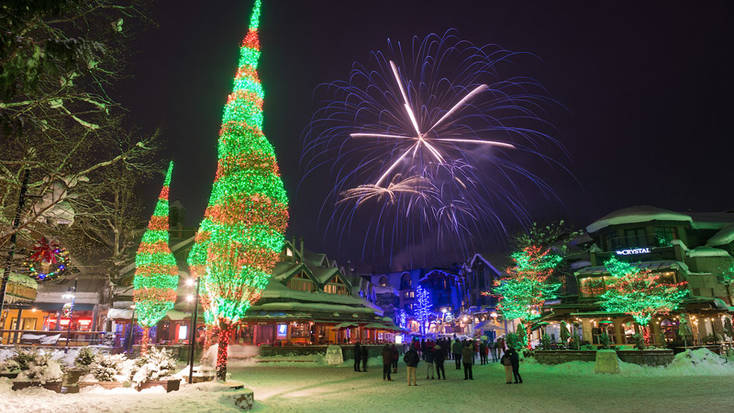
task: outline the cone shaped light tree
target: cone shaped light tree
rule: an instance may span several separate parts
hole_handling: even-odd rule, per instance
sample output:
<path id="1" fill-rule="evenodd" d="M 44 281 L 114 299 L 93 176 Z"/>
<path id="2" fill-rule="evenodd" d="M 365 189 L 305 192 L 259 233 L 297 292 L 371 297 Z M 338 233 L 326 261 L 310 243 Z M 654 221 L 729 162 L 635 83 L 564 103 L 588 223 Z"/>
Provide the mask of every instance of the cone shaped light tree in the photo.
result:
<path id="1" fill-rule="evenodd" d="M 133 295 L 139 324 L 143 326 L 143 336 L 141 344 L 141 353 L 146 353 L 149 340 L 149 329 L 157 324 L 174 306 L 177 296 L 176 291 L 179 279 L 176 261 L 169 247 L 169 187 L 172 174 L 173 163 L 171 161 L 153 214 L 139 246 L 135 259 L 136 269 L 133 284 L 134 290 Z"/>
<path id="2" fill-rule="evenodd" d="M 269 282 L 271 272 L 277 261 L 284 242 L 284 234 L 288 220 L 287 197 L 279 172 L 273 148 L 262 132 L 264 95 L 257 71 L 260 52 L 258 29 L 261 1 L 255 0 L 249 30 L 241 45 L 238 69 L 235 76 L 233 91 L 228 98 L 224 110 L 218 145 L 218 166 L 209 202 L 188 260 L 192 274 L 202 278 L 201 293 L 205 321 L 218 329 L 217 376 L 219 380 L 226 380 L 227 350 L 233 327 L 242 319 L 248 308 L 260 298 L 260 294 Z"/>

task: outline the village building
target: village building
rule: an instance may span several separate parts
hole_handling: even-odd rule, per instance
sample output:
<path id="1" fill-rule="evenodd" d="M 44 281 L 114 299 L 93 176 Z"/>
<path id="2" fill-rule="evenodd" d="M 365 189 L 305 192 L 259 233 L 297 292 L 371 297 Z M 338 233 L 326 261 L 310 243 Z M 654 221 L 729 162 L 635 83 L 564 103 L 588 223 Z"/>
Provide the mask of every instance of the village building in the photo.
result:
<path id="1" fill-rule="evenodd" d="M 679 309 L 670 314 L 657 316 L 650 321 L 653 343 L 658 346 L 679 344 L 678 327 L 683 316 L 692 328 L 694 345 L 712 344 L 724 340 L 724 324 L 731 321 L 734 311 L 731 285 L 725 281 L 724 274 L 732 270 L 734 245 L 734 213 L 703 213 L 677 212 L 650 206 L 638 206 L 614 211 L 587 226 L 586 231 L 593 241 L 588 252 L 589 258 L 588 265 L 573 268 L 578 285 L 578 294 L 565 296 L 560 302 L 547 303 L 541 323 L 551 323 L 543 328 L 545 332 L 558 337 L 558 321 L 564 321 L 573 326 L 583 342 L 598 345 L 603 334 L 607 335 L 614 344 L 632 343 L 632 335 L 639 332 L 640 328 L 629 315 L 608 313 L 599 306 L 598 299 L 608 288 L 612 277 L 603 263 L 613 257 L 660 275 L 663 281 L 673 283 L 685 282 L 689 293 Z"/>

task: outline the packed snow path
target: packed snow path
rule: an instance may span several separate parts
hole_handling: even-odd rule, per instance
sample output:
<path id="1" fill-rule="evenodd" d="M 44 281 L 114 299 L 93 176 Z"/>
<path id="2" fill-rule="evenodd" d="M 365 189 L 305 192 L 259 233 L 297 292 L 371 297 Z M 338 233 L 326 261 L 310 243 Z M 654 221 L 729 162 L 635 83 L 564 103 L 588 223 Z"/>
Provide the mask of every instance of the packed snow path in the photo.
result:
<path id="1" fill-rule="evenodd" d="M 505 385 L 503 368 L 496 364 L 474 366 L 474 381 L 463 381 L 463 371 L 455 369 L 451 361 L 446 362 L 447 380 L 425 380 L 425 363 L 420 363 L 418 370 L 418 387 L 408 387 L 405 378 L 405 368 L 402 363 L 392 382 L 383 382 L 381 365 L 373 364 L 368 373 L 356 373 L 349 367 L 249 367 L 232 369 L 233 379 L 243 381 L 255 391 L 256 412 L 381 412 L 390 411 L 413 412 L 537 412 L 682 412 L 704 410 L 709 413 L 734 411 L 734 374 L 683 376 L 655 373 L 654 369 L 631 376 L 592 375 L 592 363 L 571 363 L 562 367 L 550 367 L 525 362 L 520 370 L 526 383 L 519 385 Z M 183 386 L 181 391 L 166 394 L 159 388 L 137 393 L 129 389 L 107 391 L 99 390 L 78 394 L 60 395 L 40 389 L 11 392 L 9 381 L 2 379 L 0 383 L 0 412 L 194 412 L 214 412 L 237 411 L 223 393 L 200 391 L 193 386 Z"/>

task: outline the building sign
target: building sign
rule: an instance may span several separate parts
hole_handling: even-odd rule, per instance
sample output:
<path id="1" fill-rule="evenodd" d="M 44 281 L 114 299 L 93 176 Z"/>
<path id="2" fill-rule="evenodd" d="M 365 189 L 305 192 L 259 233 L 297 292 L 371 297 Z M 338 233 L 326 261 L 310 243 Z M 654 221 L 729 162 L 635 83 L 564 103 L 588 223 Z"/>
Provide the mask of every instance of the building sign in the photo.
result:
<path id="1" fill-rule="evenodd" d="M 277 338 L 280 339 L 285 339 L 287 336 L 287 329 L 288 325 L 286 324 L 278 324 L 277 327 Z"/>
<path id="2" fill-rule="evenodd" d="M 626 249 L 620 250 L 616 250 L 616 254 L 619 255 L 630 255 L 645 254 L 650 253 L 650 249 L 649 247 L 645 247 L 643 248 Z"/>

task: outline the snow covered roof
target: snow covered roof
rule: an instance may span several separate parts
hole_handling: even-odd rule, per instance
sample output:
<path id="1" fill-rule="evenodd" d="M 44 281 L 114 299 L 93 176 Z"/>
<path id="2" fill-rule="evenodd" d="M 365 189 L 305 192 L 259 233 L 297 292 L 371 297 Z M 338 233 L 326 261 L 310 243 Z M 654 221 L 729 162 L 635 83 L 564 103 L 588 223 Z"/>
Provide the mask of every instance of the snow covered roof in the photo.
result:
<path id="1" fill-rule="evenodd" d="M 653 221 L 675 221 L 692 222 L 693 218 L 689 215 L 669 210 L 647 205 L 636 206 L 620 209 L 612 212 L 592 223 L 586 227 L 587 232 L 592 233 L 596 232 L 611 225 L 615 225 Z"/>
<path id="2" fill-rule="evenodd" d="M 730 224 L 723 227 L 706 242 L 707 246 L 718 246 L 728 244 L 734 241 L 734 224 Z"/>
<path id="3" fill-rule="evenodd" d="M 707 247 L 705 246 L 701 246 L 687 252 L 688 257 L 731 257 L 727 251 L 717 248 Z"/>
<path id="4" fill-rule="evenodd" d="M 632 264 L 642 269 L 652 270 L 650 271 L 669 269 L 678 269 L 686 273 L 690 273 L 690 272 L 686 264 L 680 261 L 672 260 L 659 260 L 655 261 L 645 261 Z M 589 266 L 591 267 L 586 267 L 576 272 L 575 274 L 580 276 L 587 275 L 594 275 L 609 274 L 609 272 L 605 266 Z"/>

